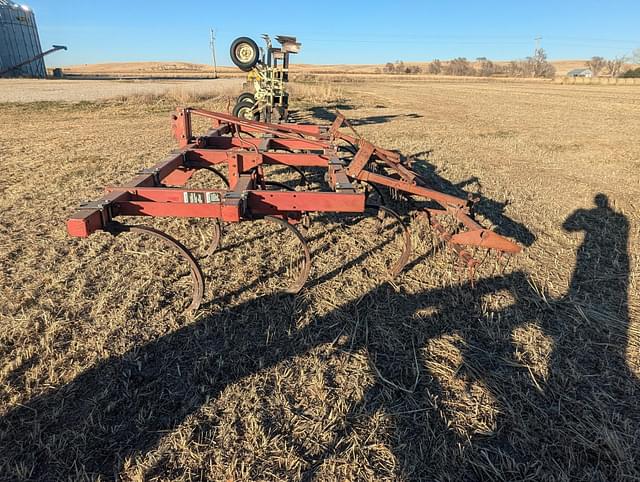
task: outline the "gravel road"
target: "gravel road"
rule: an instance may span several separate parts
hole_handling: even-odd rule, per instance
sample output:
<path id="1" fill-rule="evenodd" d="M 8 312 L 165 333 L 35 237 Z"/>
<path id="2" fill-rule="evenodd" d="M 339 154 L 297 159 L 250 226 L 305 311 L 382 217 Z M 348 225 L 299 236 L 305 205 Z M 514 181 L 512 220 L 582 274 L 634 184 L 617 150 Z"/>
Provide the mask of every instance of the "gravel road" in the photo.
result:
<path id="1" fill-rule="evenodd" d="M 161 94 L 168 91 L 178 90 L 187 93 L 206 93 L 214 91 L 224 91 L 229 89 L 238 88 L 242 85 L 243 79 L 237 78 L 185 80 L 74 80 L 64 79 L 60 80 L 26 79 L 0 79 L 0 102 L 21 103 L 43 101 L 66 101 L 73 102 L 102 100 L 124 95 L 147 94 Z"/>

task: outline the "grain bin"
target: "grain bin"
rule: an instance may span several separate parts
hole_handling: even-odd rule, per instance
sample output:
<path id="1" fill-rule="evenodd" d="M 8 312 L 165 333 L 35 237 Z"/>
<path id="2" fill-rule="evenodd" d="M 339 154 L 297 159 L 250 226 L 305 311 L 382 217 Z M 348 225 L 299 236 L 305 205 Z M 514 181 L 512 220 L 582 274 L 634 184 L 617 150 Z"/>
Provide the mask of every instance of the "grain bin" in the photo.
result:
<path id="1" fill-rule="evenodd" d="M 24 5 L 20 5 L 8 0 L 0 0 L 0 72 L 8 71 L 4 74 L 10 76 L 46 77 L 46 72 L 44 60 L 41 55 L 42 51 L 34 14 L 30 8 Z M 12 69 L 15 65 L 20 67 Z M 32 62 L 28 60 L 36 58 Z"/>

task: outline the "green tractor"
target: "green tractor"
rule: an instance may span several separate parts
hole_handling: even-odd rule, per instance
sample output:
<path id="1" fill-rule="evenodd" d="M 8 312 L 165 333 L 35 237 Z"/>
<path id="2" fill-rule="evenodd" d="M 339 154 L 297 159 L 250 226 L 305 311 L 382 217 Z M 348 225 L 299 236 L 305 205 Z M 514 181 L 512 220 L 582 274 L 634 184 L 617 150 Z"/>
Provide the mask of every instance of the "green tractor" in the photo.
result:
<path id="1" fill-rule="evenodd" d="M 248 74 L 248 81 L 244 88 L 253 87 L 254 93 L 246 92 L 240 95 L 233 110 L 233 115 L 251 120 L 259 120 L 267 122 L 286 122 L 288 115 L 288 95 L 285 86 L 288 81 L 289 55 L 299 53 L 302 45 L 297 42 L 295 37 L 283 36 L 278 36 L 274 39 L 279 43 L 281 47 L 273 47 L 269 35 L 262 35 L 266 45 L 266 50 L 259 48 L 255 41 L 247 37 L 240 37 L 233 41 L 230 49 L 230 53 L 233 63 Z"/>

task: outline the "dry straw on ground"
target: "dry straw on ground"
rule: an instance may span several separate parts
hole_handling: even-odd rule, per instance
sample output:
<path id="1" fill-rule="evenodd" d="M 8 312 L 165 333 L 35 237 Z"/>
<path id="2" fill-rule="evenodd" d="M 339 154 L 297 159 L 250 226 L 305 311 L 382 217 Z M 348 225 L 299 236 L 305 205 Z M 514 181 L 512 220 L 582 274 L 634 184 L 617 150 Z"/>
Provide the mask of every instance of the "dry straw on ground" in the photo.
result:
<path id="1" fill-rule="evenodd" d="M 327 123 L 336 107 L 355 120 L 355 127 L 374 142 L 421 158 L 420 168 L 436 187 L 452 192 L 483 189 L 482 217 L 527 247 L 502 274 L 487 264 L 474 288 L 418 218 L 410 219 L 416 248 L 410 268 L 391 284 L 379 280 L 393 254 L 395 238 L 375 237 L 373 225 L 352 217 L 316 216 L 308 235 L 315 262 L 310 285 L 296 298 L 274 294 L 279 278 L 269 272 L 286 273 L 287 240 L 261 222 L 227 227 L 222 251 L 202 262 L 207 278 L 207 302 L 193 320 L 177 315 L 186 270 L 159 246 L 129 236 L 96 235 L 88 240 L 68 239 L 63 223 L 75 205 L 164 157 L 173 146 L 167 118 L 175 100 L 224 111 L 233 98 L 220 94 L 211 98 L 123 98 L 101 103 L 3 105 L 0 114 L 0 270 L 0 479 L 5 480 L 498 480 L 632 480 L 640 477 L 639 248 L 640 90 L 624 87 L 478 83 L 362 83 L 299 91 L 297 119 Z M 206 222 L 152 221 L 201 253 L 210 232 Z M 208 186 L 213 180 L 203 177 L 195 181 Z"/>

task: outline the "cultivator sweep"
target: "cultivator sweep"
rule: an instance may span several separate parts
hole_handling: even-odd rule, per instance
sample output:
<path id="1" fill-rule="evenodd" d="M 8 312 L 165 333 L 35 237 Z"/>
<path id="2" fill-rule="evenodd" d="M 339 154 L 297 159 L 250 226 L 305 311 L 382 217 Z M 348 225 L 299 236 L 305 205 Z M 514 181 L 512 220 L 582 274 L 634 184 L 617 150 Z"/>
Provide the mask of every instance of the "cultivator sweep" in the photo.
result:
<path id="1" fill-rule="evenodd" d="M 464 199 L 430 188 L 427 180 L 413 169 L 413 160 L 377 146 L 361 137 L 340 112 L 331 126 L 263 123 L 194 108 L 179 108 L 172 117 L 172 131 L 180 146 L 167 159 L 144 171 L 122 186 L 106 188 L 106 193 L 101 199 L 83 204 L 66 222 L 70 236 L 86 237 L 101 229 L 116 235 L 126 232 L 139 232 L 156 237 L 177 251 L 189 264 L 193 283 L 192 299 L 188 310 L 196 310 L 204 297 L 204 277 L 197 259 L 180 241 L 157 229 L 142 225 L 126 225 L 117 221 L 119 216 L 210 218 L 215 220 L 209 254 L 214 253 L 220 242 L 223 222 L 232 223 L 263 219 L 276 223 L 290 232 L 299 244 L 300 262 L 293 280 L 285 291 L 295 294 L 302 288 L 310 273 L 311 257 L 305 238 L 310 213 L 371 213 L 380 218 L 394 219 L 401 227 L 402 248 L 397 260 L 389 267 L 390 277 L 399 274 L 408 262 L 412 249 L 409 231 L 398 214 L 384 204 L 381 187 L 412 201 L 414 210 L 426 218 L 442 242 L 455 251 L 466 267 L 473 270 L 479 263 L 472 253 L 480 248 L 500 254 L 513 254 L 522 250 L 516 243 L 482 226 L 475 218 L 474 211 L 478 198 L 473 196 Z M 302 176 L 298 189 L 268 178 L 264 169 L 269 165 L 287 166 Z M 227 189 L 195 189 L 186 186 L 196 172 L 203 169 L 211 171 L 223 180 Z M 308 190 L 305 170 L 324 170 L 325 183 L 320 190 Z M 203 135 L 193 135 L 192 120 L 194 116 L 209 118 L 213 127 Z M 457 226 L 450 231 L 445 228 L 445 217 Z M 381 202 L 373 203 L 369 197 L 377 192 Z M 226 165 L 226 176 L 219 168 Z"/>

